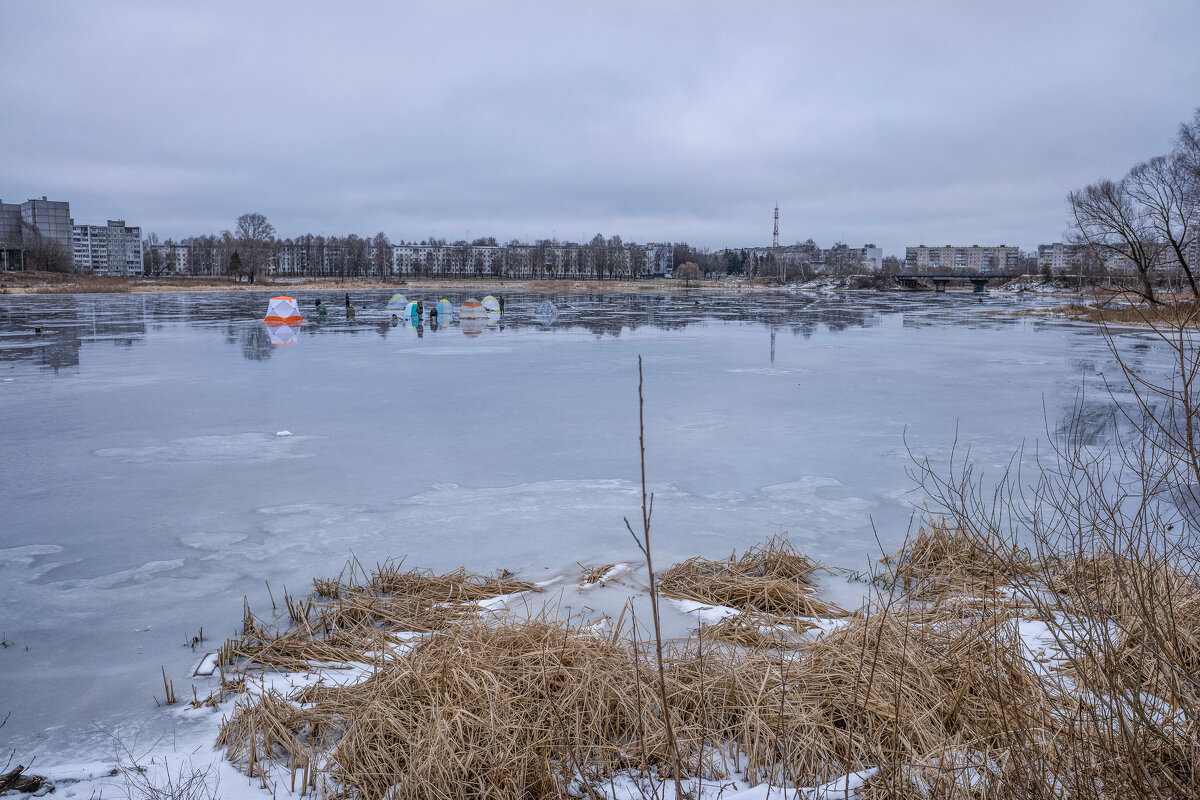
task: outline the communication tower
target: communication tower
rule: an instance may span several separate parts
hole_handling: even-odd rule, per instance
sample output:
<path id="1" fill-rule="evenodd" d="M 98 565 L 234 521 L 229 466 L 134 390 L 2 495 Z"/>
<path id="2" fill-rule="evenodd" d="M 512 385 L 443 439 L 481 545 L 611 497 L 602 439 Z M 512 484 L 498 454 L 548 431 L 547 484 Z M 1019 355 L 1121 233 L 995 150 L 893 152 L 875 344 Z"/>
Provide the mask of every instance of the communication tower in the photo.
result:
<path id="1" fill-rule="evenodd" d="M 777 203 L 774 210 L 774 221 L 773 240 L 772 249 L 778 249 L 779 245 L 779 208 Z"/>

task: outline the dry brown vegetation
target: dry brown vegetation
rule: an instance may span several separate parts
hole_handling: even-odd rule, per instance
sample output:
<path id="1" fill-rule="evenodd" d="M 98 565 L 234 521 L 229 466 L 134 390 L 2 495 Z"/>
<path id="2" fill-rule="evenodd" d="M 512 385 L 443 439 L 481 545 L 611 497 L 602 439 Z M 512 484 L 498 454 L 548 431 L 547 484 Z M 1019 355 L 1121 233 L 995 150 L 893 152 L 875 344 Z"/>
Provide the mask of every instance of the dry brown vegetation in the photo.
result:
<path id="1" fill-rule="evenodd" d="M 716 561 L 695 557 L 674 566 L 662 575 L 660 587 L 663 594 L 670 597 L 732 607 L 743 611 L 796 616 L 841 616 L 844 611 L 820 599 L 815 592 L 812 576 L 821 566 L 797 551 L 785 537 L 779 536 L 766 541 L 747 551 L 739 558 L 735 552 L 726 560 Z"/>
<path id="2" fill-rule="evenodd" d="M 1166 298 L 1164 302 L 1153 305 L 1122 295 L 1112 298 L 1098 298 L 1091 304 L 1071 303 L 1050 308 L 1024 309 L 1011 312 L 988 312 L 1009 314 L 1020 316 L 1061 318 L 1074 321 L 1121 326 L 1150 327 L 1186 325 L 1194 328 L 1200 320 L 1200 308 L 1194 300 Z"/>
<path id="3" fill-rule="evenodd" d="M 1154 563 L 1064 557 L 1041 559 L 939 522 L 919 532 L 902 551 L 885 559 L 865 605 L 818 637 L 809 630 L 831 608 L 813 600 L 810 583 L 816 565 L 779 536 L 726 561 L 690 559 L 663 574 L 663 589 L 745 610 L 664 649 L 667 704 L 685 778 L 717 781 L 739 772 L 748 782 L 816 786 L 855 770 L 878 769 L 865 788 L 867 797 L 1184 797 L 1198 786 L 1195 686 L 1200 590 L 1192 578 Z M 619 773 L 662 785 L 671 765 L 651 642 L 635 619 L 600 628 L 577 619 L 486 613 L 474 601 L 533 588 L 529 583 L 459 571 L 440 576 L 390 562 L 369 573 L 353 563 L 336 579 L 316 581 L 314 595 L 302 602 L 285 595 L 287 610 L 272 627 L 246 613 L 243 636 L 226 645 L 221 662 L 229 684 L 247 668 L 309 669 L 329 662 L 367 665 L 362 681 L 245 695 L 224 725 L 218 744 L 250 776 L 367 800 L 437 797 L 518 798 L 605 795 Z M 1136 609 L 1170 581 L 1172 650 L 1152 651 L 1138 643 L 1165 632 Z M 1064 649 L 1052 665 L 1037 661 L 1020 636 L 1020 618 L 1040 618 Z M 1125 703 L 1142 696 L 1140 720 L 1114 719 L 1113 695 Z M 1018 605 L 1007 600 L 1037 586 L 1041 600 Z M 401 631 L 423 631 L 416 640 L 396 635 Z M 700 589 L 707 575 L 718 589 Z"/>

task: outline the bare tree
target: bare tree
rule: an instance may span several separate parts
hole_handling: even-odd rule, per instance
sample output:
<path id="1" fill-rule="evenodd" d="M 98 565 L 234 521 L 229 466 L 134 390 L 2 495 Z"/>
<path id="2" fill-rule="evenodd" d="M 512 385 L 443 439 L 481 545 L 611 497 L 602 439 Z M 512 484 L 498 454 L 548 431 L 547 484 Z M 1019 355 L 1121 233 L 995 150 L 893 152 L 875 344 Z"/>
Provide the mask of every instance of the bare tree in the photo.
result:
<path id="1" fill-rule="evenodd" d="M 690 282 L 700 280 L 702 276 L 699 266 L 696 263 L 688 261 L 675 268 L 674 273 L 674 278 L 685 281 L 685 287 L 690 286 Z"/>
<path id="2" fill-rule="evenodd" d="M 392 257 L 393 253 L 390 241 L 383 232 L 378 232 L 371 241 L 371 255 L 372 265 L 376 274 L 382 278 L 392 272 Z"/>
<path id="3" fill-rule="evenodd" d="M 237 221 L 237 243 L 242 262 L 242 270 L 247 274 L 250 283 L 254 283 L 255 277 L 265 271 L 270 251 L 270 245 L 275 237 L 275 230 L 264 215 L 258 212 L 250 212 L 240 216 Z"/>
<path id="4" fill-rule="evenodd" d="M 1200 299 L 1200 287 L 1195 276 L 1197 243 L 1200 232 L 1200 109 L 1191 122 L 1182 125 L 1171 153 L 1155 157 L 1135 166 L 1119 181 L 1103 180 L 1068 194 L 1073 216 L 1072 240 L 1086 246 L 1092 258 L 1103 265 L 1113 277 L 1134 270 L 1141 285 L 1132 289 L 1151 303 L 1157 303 L 1154 284 L 1158 272 L 1169 267 L 1177 268 L 1184 277 L 1195 299 Z"/>
<path id="5" fill-rule="evenodd" d="M 26 268 L 51 272 L 70 272 L 72 265 L 72 254 L 56 240 L 42 235 L 34 225 L 22 221 L 21 228 L 21 243 L 24 253 Z"/>
<path id="6" fill-rule="evenodd" d="M 145 275 L 157 277 L 163 273 L 165 261 L 157 232 L 151 232 L 143 242 L 143 271 Z"/>

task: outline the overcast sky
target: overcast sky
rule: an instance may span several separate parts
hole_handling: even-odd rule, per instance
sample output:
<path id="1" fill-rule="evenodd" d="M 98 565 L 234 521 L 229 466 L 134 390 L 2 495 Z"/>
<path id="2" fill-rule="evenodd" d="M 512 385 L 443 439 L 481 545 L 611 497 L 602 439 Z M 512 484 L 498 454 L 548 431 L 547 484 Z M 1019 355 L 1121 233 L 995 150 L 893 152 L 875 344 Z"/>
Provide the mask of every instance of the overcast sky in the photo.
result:
<path id="1" fill-rule="evenodd" d="M 10 203 L 44 195 L 69 201 L 76 223 L 121 218 L 167 238 L 231 229 L 240 212 L 262 211 L 282 236 L 385 232 L 394 240 L 477 237 L 582 239 L 600 232 L 630 240 L 684 240 L 707 247 L 770 244 L 772 207 L 779 202 L 782 241 L 877 243 L 892 254 L 911 244 L 1018 244 L 1025 248 L 1060 239 L 1066 225 L 1065 193 L 1092 180 L 1118 176 L 1140 159 L 1168 150 L 1177 125 L 1200 106 L 1200 1 L 1175 2 L 947 2 L 480 3 L 90 3 L 0 1 L 0 197 Z"/>

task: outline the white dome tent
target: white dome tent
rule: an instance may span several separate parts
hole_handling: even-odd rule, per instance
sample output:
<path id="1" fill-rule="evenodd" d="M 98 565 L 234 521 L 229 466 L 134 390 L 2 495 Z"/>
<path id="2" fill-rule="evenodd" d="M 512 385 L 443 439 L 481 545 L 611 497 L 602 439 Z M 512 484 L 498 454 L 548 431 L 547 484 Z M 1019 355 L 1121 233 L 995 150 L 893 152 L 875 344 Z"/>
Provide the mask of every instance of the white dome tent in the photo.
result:
<path id="1" fill-rule="evenodd" d="M 267 312 L 263 322 L 270 324 L 300 324 L 303 320 L 294 298 L 285 296 L 278 296 L 270 299 Z"/>

